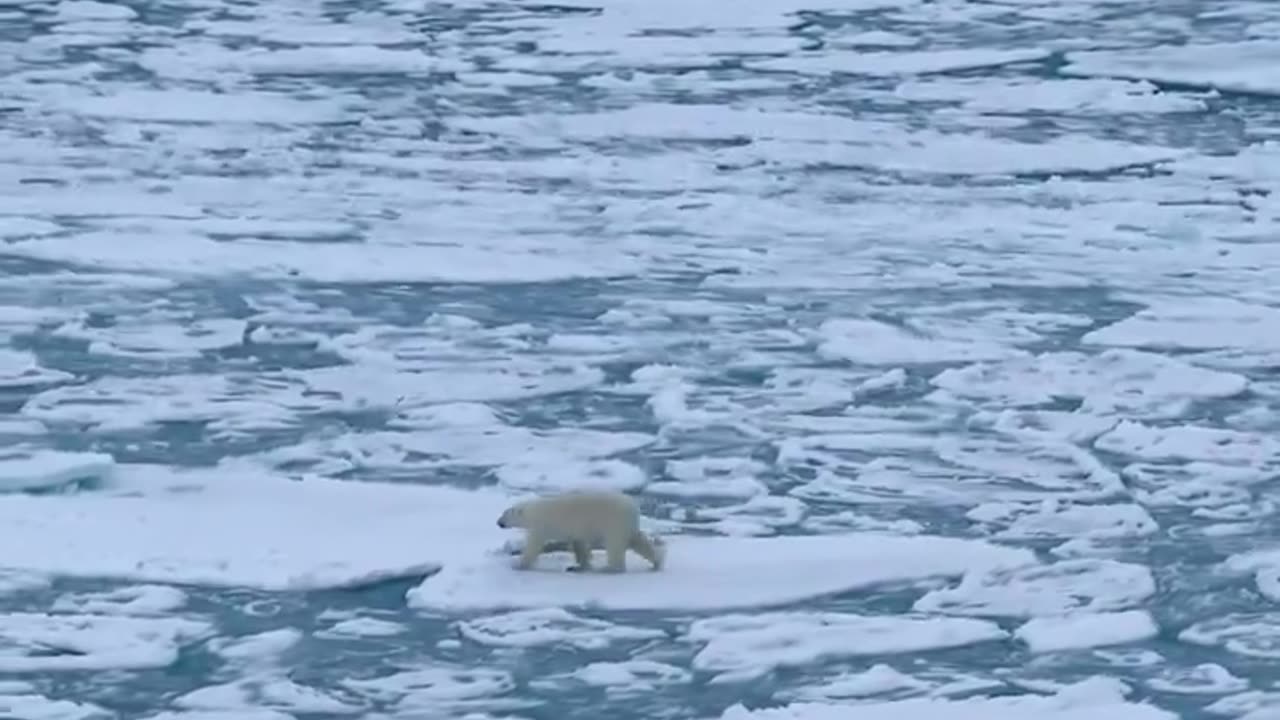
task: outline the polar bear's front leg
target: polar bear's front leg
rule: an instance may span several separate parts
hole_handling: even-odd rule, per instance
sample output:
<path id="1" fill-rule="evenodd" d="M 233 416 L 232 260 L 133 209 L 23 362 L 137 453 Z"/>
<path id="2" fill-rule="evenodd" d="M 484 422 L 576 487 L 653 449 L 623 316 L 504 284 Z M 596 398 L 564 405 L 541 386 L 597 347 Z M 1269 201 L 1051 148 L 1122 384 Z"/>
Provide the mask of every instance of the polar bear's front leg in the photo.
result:
<path id="1" fill-rule="evenodd" d="M 531 569 L 544 548 L 546 542 L 545 538 L 538 533 L 529 531 L 526 535 L 524 546 L 517 564 L 517 568 L 521 570 L 527 570 Z"/>
<path id="2" fill-rule="evenodd" d="M 586 572 L 592 569 L 591 547 L 587 542 L 580 540 L 574 540 L 571 544 L 573 553 L 575 557 L 576 566 L 568 568 L 572 572 Z"/>

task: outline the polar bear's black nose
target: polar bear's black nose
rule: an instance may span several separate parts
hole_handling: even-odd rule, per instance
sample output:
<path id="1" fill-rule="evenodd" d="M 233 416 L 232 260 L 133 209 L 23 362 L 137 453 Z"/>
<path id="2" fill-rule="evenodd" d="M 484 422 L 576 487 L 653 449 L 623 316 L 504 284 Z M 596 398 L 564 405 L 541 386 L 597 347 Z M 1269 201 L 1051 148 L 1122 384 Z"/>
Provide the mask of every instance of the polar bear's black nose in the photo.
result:
<path id="1" fill-rule="evenodd" d="M 501 517 L 497 521 L 497 526 L 500 528 L 504 528 L 507 526 L 506 525 Z"/>

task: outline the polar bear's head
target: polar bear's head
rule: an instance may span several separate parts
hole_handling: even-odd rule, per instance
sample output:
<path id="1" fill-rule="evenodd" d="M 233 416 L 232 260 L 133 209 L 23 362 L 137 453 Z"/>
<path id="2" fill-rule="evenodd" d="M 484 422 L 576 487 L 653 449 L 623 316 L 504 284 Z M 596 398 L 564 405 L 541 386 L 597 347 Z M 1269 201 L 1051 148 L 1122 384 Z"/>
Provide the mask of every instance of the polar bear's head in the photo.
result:
<path id="1" fill-rule="evenodd" d="M 496 524 L 500 528 L 520 528 L 525 526 L 525 508 L 527 503 L 518 503 L 506 509 L 499 517 Z"/>

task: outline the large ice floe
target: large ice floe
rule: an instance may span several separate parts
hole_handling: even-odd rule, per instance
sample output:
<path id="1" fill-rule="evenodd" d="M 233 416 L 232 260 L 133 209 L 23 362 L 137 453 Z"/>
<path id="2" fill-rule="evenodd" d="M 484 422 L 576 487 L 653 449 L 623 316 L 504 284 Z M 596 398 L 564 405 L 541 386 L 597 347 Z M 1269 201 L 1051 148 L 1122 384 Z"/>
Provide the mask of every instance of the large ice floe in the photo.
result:
<path id="1" fill-rule="evenodd" d="M 1029 551 L 972 540 L 938 537 L 898 537 L 877 533 L 824 536 L 742 537 L 675 537 L 668 539 L 668 563 L 660 573 L 647 572 L 635 556 L 628 556 L 628 574 L 580 576 L 564 572 L 570 558 L 544 555 L 538 572 L 512 573 L 510 558 L 489 555 L 447 565 L 408 593 L 410 607 L 435 610 L 472 610 L 541 607 L 547 605 L 587 606 L 620 610 L 674 610 L 697 611 L 777 605 L 890 583 L 961 575 L 972 570 L 1026 565 L 1036 561 Z"/>
<path id="2" fill-rule="evenodd" d="M 501 494 L 447 488 L 316 480 L 295 481 L 263 473 L 230 472 L 213 469 L 183 471 L 149 465 L 120 465 L 106 488 L 67 495 L 0 495 L 0 567 L 85 578 L 116 578 L 150 582 L 286 590 L 300 590 L 358 585 L 383 579 L 421 575 L 439 568 L 447 560 L 479 553 L 502 542 L 493 521 L 507 502 Z"/>

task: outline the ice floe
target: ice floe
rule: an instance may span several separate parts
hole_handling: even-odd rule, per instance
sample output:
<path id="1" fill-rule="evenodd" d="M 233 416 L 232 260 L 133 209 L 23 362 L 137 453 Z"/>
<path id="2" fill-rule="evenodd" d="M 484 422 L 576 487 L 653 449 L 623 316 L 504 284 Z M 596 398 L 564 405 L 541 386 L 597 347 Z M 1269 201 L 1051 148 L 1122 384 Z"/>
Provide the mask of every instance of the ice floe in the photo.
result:
<path id="1" fill-rule="evenodd" d="M 144 582 L 298 590 L 348 586 L 427 573 L 449 559 L 501 546 L 502 537 L 492 521 L 508 502 L 500 493 L 458 490 L 444 487 L 395 485 L 317 479 L 294 481 L 271 475 L 212 469 L 182 471 L 144 465 L 122 465 L 108 488 L 58 496 L 0 495 L 0 566 L 77 577 L 109 577 Z"/>
<path id="2" fill-rule="evenodd" d="M 16 612 L 0 614 L 0 671 L 8 673 L 43 673 L 67 671 L 95 671 L 162 668 L 176 661 L 181 648 L 211 636 L 215 628 L 207 622 L 176 617 L 144 618 L 98 615 L 55 615 Z"/>
<path id="3" fill-rule="evenodd" d="M 734 705 L 721 714 L 721 720 L 836 720 L 849 717 L 852 712 L 861 720 L 888 720 L 926 718 L 933 720 L 1081 720 L 1094 717 L 1105 717 L 1116 720 L 1177 720 L 1178 715 L 1150 704 L 1125 700 L 1126 689 L 1119 681 L 1092 678 L 1046 695 L 1010 695 L 998 697 L 976 697 L 959 700 L 915 698 L 897 701 L 860 703 L 853 706 L 842 703 L 795 703 L 781 707 L 749 710 L 744 705 Z"/>
<path id="4" fill-rule="evenodd" d="M 902 616 L 871 616 L 843 613 L 800 612 L 750 614 L 731 614 L 693 621 L 685 639 L 705 644 L 693 658 L 692 665 L 695 670 L 718 673 L 738 681 L 757 677 L 777 668 L 794 667 L 862 656 L 880 656 L 897 653 L 914 653 L 963 646 L 1004 639 L 1008 635 L 993 622 L 964 618 L 937 618 Z"/>
<path id="5" fill-rule="evenodd" d="M 1022 617 L 1055 616 L 1078 611 L 1093 612 L 1130 609 L 1154 595 L 1156 590 L 1155 579 L 1147 567 L 1105 559 L 1072 559 L 1049 564 L 967 572 L 955 586 L 930 591 L 915 602 L 916 611 L 985 617 Z"/>
<path id="6" fill-rule="evenodd" d="M 1163 45 L 1147 48 L 1112 50 L 1085 50 L 1067 53 L 1068 62 L 1060 71 L 1074 75 L 1138 79 L 1183 86 L 1195 86 L 1225 91 L 1271 95 L 1280 95 L 1280 82 L 1273 71 L 1280 62 L 1280 42 L 1271 38 L 1230 42 Z"/>
<path id="7" fill-rule="evenodd" d="M 1027 621 L 1016 630 L 1015 636 L 1026 644 L 1032 652 L 1056 652 L 1130 643 L 1150 639 L 1158 633 L 1158 627 L 1149 612 L 1141 609 L 1107 613 L 1078 613 L 1061 616 L 1038 617 Z"/>
<path id="8" fill-rule="evenodd" d="M 110 478 L 115 468 L 114 457 L 100 453 L 81 453 L 28 448 L 19 446 L 0 452 L 0 492 L 10 492 L 55 489 L 82 482 L 103 482 Z"/>
<path id="9" fill-rule="evenodd" d="M 514 572 L 510 556 L 487 556 L 473 562 L 453 562 L 408 592 L 408 605 L 422 610 L 473 611 L 553 606 L 592 607 L 620 610 L 674 610 L 699 611 L 777 605 L 888 583 L 959 575 L 972 570 L 1020 566 L 1034 563 L 1034 555 L 1023 549 L 999 547 L 979 541 L 939 537 L 893 537 L 875 533 L 828 536 L 734 537 L 668 537 L 667 563 L 661 573 L 644 570 L 635 556 L 628 556 L 629 572 L 623 575 L 565 573 L 569 559 L 545 554 L 535 571 Z"/>

